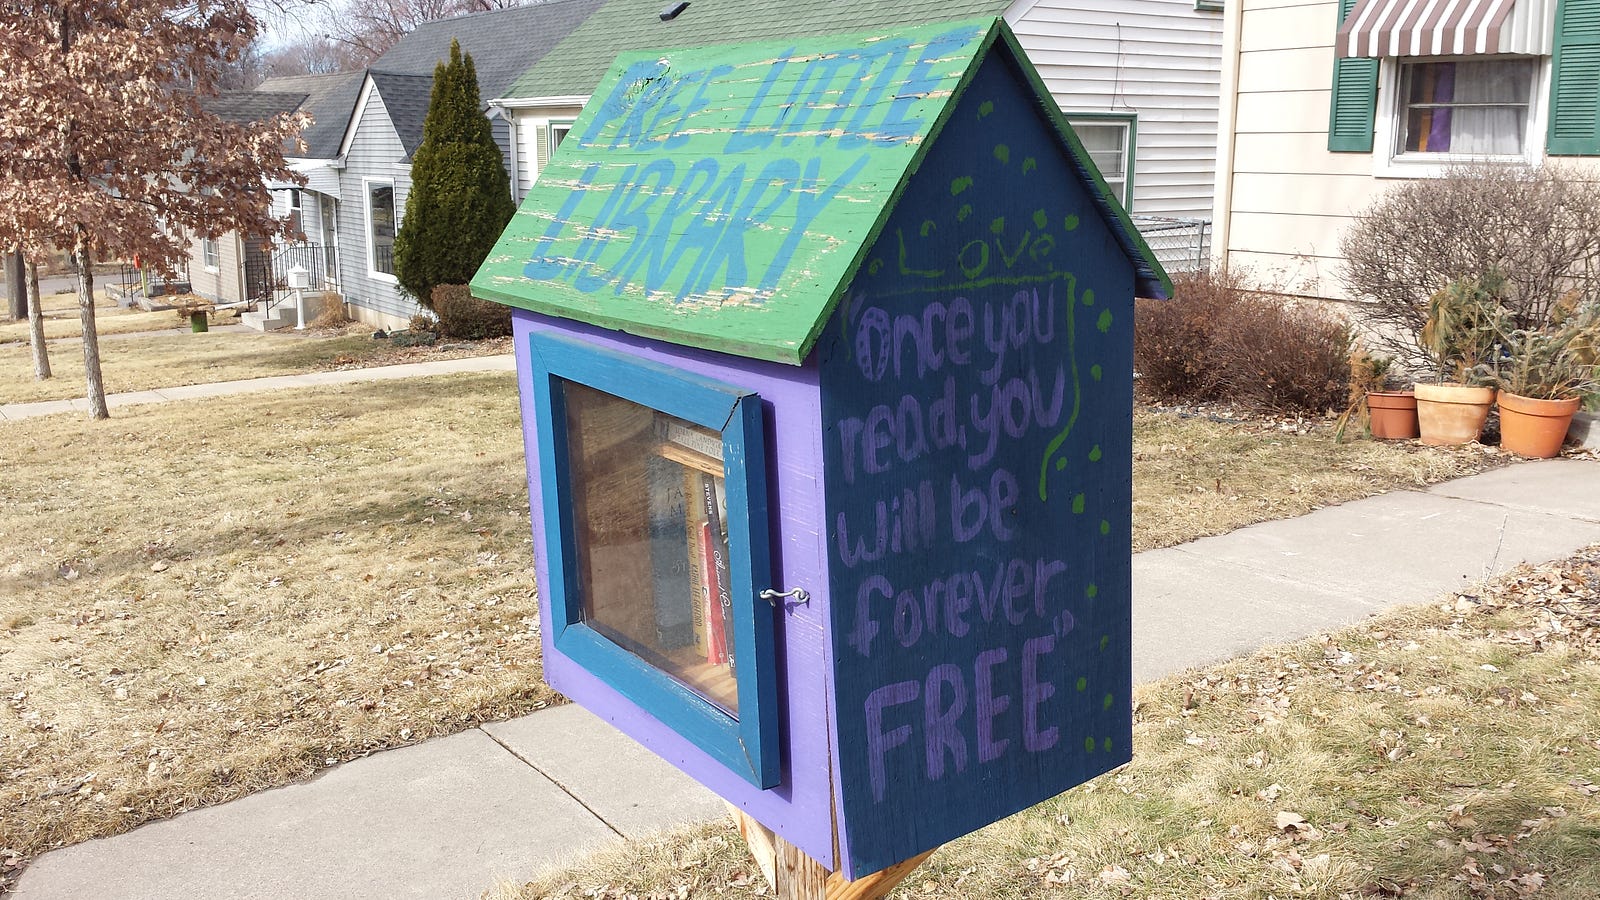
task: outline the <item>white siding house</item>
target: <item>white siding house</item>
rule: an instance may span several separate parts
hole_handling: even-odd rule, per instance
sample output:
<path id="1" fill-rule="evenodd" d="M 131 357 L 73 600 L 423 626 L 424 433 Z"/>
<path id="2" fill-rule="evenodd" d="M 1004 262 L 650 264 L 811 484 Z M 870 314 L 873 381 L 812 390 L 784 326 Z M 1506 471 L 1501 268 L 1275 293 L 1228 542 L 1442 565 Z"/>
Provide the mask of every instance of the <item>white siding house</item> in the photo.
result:
<path id="1" fill-rule="evenodd" d="M 1342 300 L 1339 243 L 1344 230 L 1385 188 L 1403 181 L 1436 177 L 1449 162 L 1480 161 L 1537 164 L 1550 160 L 1600 173 L 1600 0 L 1501 0 L 1471 4 L 1422 0 L 1230 0 L 1225 16 L 1215 251 L 1217 258 L 1270 274 L 1298 293 Z"/>
<path id="2" fill-rule="evenodd" d="M 1017 0 L 1006 10 L 1005 19 L 1110 182 L 1124 168 L 1132 181 L 1131 213 L 1139 215 L 1210 219 L 1216 158 L 1221 59 L 1222 14 L 1217 6 L 1202 8 L 1193 0 Z M 1132 158 L 1117 159 L 1124 130 L 1133 142 Z"/>
<path id="3" fill-rule="evenodd" d="M 422 306 L 402 290 L 393 274 L 393 236 L 402 221 L 410 186 L 411 157 L 421 143 L 435 66 L 448 57 L 452 39 L 473 58 L 482 98 L 494 97 L 583 20 L 601 0 L 548 0 L 539 4 L 456 17 L 420 25 L 375 62 L 368 72 L 338 155 L 340 195 L 338 211 L 339 281 L 349 315 L 382 328 L 404 328 Z M 519 135 L 509 114 L 485 107 L 514 186 L 517 180 Z"/>

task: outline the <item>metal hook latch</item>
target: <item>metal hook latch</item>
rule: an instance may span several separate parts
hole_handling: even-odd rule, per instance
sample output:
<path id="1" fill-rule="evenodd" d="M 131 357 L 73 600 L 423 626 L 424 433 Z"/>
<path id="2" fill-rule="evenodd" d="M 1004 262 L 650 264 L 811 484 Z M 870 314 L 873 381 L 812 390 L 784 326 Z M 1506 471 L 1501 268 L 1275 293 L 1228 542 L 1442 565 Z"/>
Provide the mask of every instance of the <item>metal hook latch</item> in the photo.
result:
<path id="1" fill-rule="evenodd" d="M 810 600 L 810 595 L 805 589 L 797 587 L 783 592 L 772 589 L 765 589 L 759 593 L 760 598 L 767 600 L 772 607 L 776 609 L 779 605 L 779 599 L 793 599 L 795 605 L 807 605 Z"/>

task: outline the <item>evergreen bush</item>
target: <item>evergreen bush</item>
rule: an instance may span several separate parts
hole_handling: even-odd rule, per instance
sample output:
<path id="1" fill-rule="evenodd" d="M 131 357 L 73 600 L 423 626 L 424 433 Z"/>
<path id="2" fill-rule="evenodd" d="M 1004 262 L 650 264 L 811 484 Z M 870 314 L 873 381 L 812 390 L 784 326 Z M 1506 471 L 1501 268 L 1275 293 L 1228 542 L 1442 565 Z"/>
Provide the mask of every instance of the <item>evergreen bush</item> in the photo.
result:
<path id="1" fill-rule="evenodd" d="M 411 189 L 406 200 L 404 218 L 394 241 L 395 274 L 402 288 L 425 305 L 431 303 L 434 288 L 441 284 L 460 284 L 470 281 L 515 211 L 502 156 L 483 111 L 473 60 L 452 40 L 449 62 L 437 65 L 421 144 L 413 156 Z"/>

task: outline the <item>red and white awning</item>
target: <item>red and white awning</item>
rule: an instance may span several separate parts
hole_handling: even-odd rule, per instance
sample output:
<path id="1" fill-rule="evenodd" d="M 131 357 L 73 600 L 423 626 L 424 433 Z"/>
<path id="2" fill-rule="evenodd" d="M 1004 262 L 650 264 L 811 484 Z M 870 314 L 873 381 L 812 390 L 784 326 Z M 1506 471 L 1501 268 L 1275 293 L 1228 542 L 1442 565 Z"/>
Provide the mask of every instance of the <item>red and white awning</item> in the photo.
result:
<path id="1" fill-rule="evenodd" d="M 1552 51 L 1554 4 L 1541 0 L 1359 0 L 1339 29 L 1336 46 L 1339 57 L 1436 56 L 1487 54 L 1549 55 Z"/>

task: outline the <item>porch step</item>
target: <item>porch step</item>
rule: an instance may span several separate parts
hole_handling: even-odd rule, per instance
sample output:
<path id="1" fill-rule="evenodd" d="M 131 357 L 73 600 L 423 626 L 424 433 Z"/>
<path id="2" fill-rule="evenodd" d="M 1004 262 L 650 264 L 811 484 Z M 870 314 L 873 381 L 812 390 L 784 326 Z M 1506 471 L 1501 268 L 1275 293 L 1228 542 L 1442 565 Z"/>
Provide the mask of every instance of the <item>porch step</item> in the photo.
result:
<path id="1" fill-rule="evenodd" d="M 280 304 L 267 311 L 244 312 L 240 317 L 240 323 L 251 329 L 264 332 L 293 327 L 296 323 L 295 311 L 292 305 L 287 306 Z"/>

